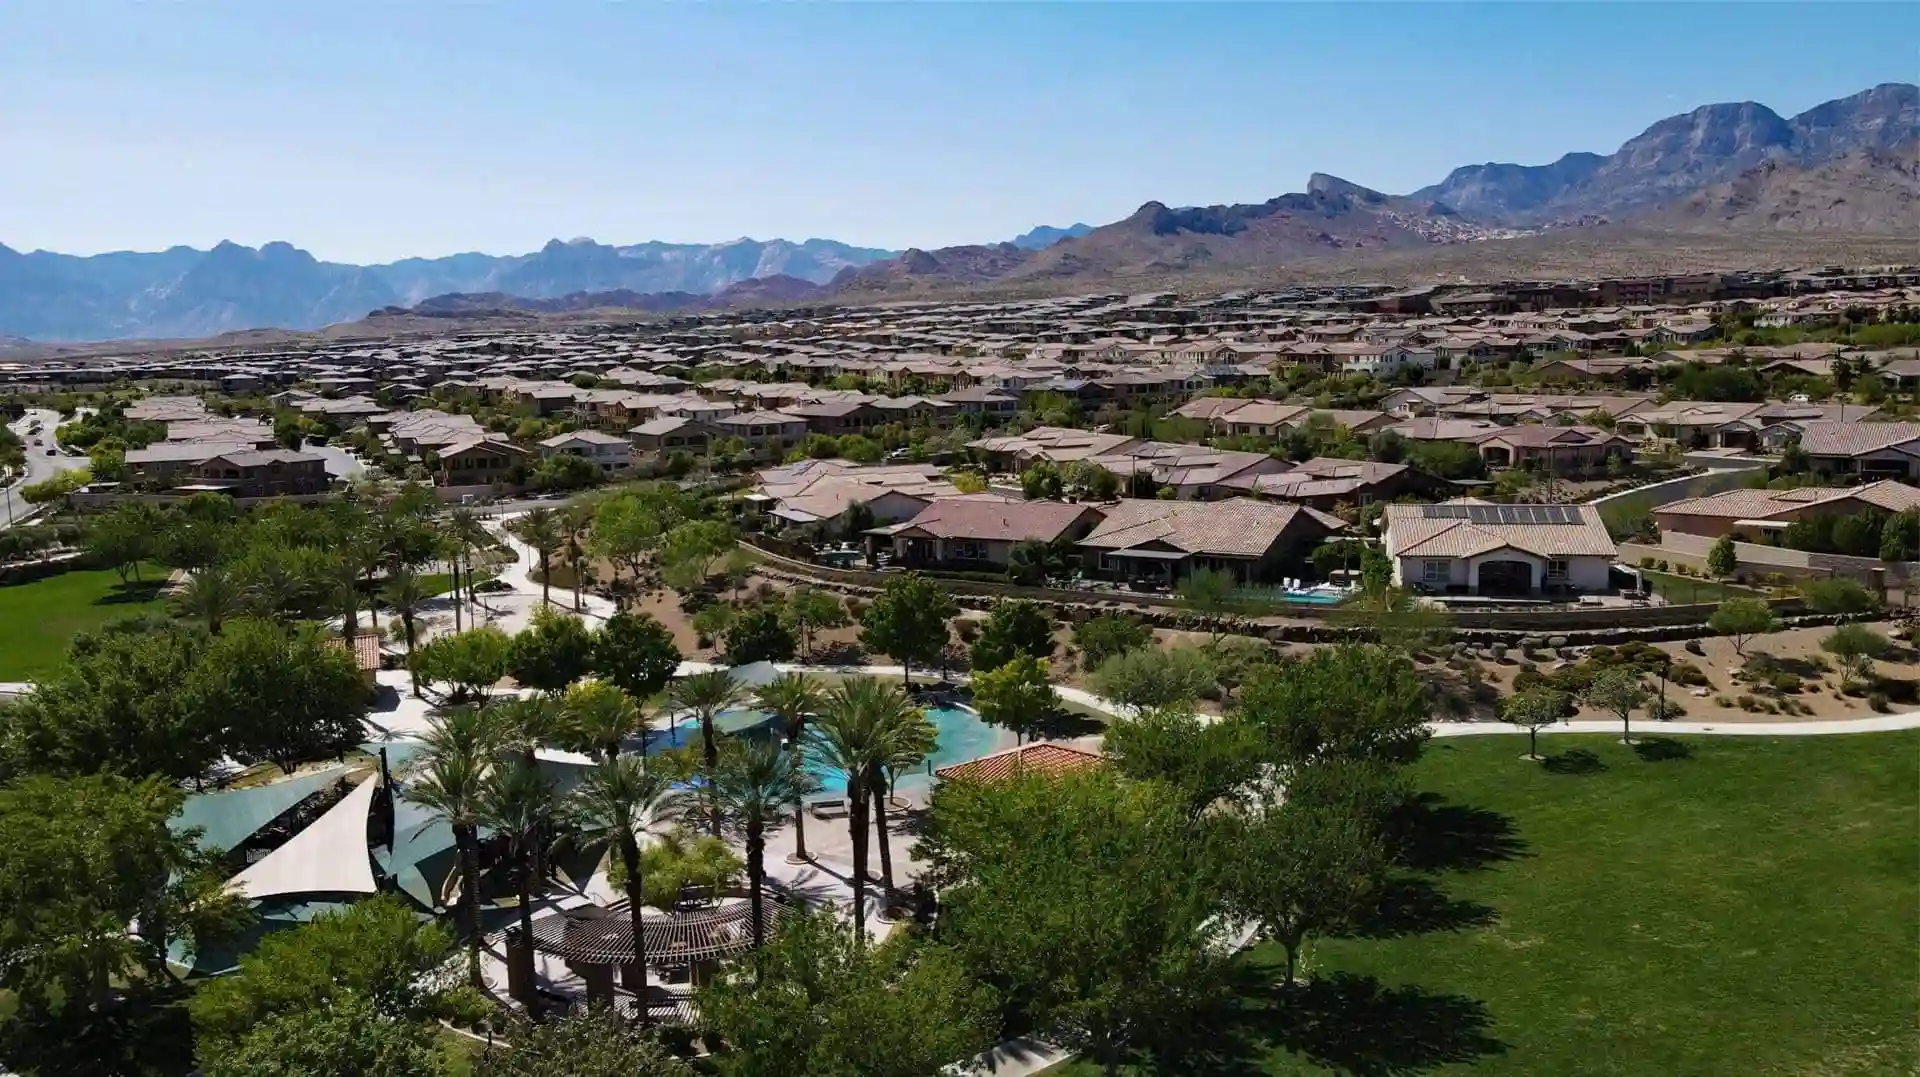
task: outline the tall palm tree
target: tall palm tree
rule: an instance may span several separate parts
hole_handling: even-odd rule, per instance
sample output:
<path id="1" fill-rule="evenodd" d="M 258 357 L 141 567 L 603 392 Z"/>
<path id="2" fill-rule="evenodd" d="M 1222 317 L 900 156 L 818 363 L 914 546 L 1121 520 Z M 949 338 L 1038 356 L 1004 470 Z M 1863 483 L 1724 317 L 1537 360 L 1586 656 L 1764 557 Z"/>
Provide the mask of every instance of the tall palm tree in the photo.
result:
<path id="1" fill-rule="evenodd" d="M 821 712 L 814 719 L 808 732 L 809 754 L 845 774 L 845 793 L 849 808 L 849 828 L 853 854 L 853 914 L 856 937 L 865 943 L 865 895 L 870 831 L 869 820 L 870 770 L 886 753 L 886 730 L 880 718 L 887 708 L 880 697 L 884 686 L 871 678 L 859 677 L 845 681 L 826 696 Z"/>
<path id="2" fill-rule="evenodd" d="M 887 814 L 894 779 L 920 765 L 933 752 L 937 739 L 937 729 L 922 709 L 915 705 L 899 690 L 889 685 L 877 696 L 878 721 L 883 731 L 883 749 L 872 762 L 867 776 L 879 843 L 884 902 L 890 902 L 894 889 Z"/>
<path id="3" fill-rule="evenodd" d="M 224 566 L 214 565 L 199 569 L 190 575 L 173 597 L 173 605 L 178 615 L 204 620 L 210 634 L 218 635 L 225 620 L 237 614 L 244 608 L 246 597 L 240 581 L 232 571 Z"/>
<path id="4" fill-rule="evenodd" d="M 479 819 L 508 840 L 517 886 L 520 947 L 509 947 L 508 957 L 517 967 L 516 981 L 526 989 L 520 1000 L 532 1014 L 537 1004 L 537 996 L 532 989 L 534 974 L 532 911 L 535 877 L 536 850 L 549 832 L 558 807 L 553 788 L 536 766 L 518 758 L 488 774 L 479 799 Z"/>
<path id="5" fill-rule="evenodd" d="M 450 512 L 447 524 L 447 532 L 457 548 L 462 562 L 466 597 L 470 606 L 477 607 L 477 582 L 473 561 L 474 552 L 491 546 L 494 541 L 478 514 L 469 508 L 457 507 Z M 455 598 L 459 599 L 459 588 L 455 588 Z"/>
<path id="6" fill-rule="evenodd" d="M 402 565 L 391 570 L 381 595 L 401 622 L 405 640 L 410 656 L 415 647 L 417 618 L 420 609 L 428 599 L 424 582 L 410 566 Z M 413 692 L 416 697 L 420 696 L 419 683 L 415 682 Z"/>
<path id="7" fill-rule="evenodd" d="M 766 739 L 741 741 L 737 740 L 728 747 L 711 781 L 719 814 L 740 830 L 745 839 L 753 946 L 757 953 L 765 939 L 763 902 L 765 835 L 767 828 L 781 826 L 788 808 L 819 787 L 816 779 L 797 767 L 780 745 Z"/>
<path id="8" fill-rule="evenodd" d="M 583 584 L 589 561 L 587 547 L 592 521 L 592 502 L 575 502 L 567 505 L 562 514 L 564 545 L 563 556 L 572 577 L 574 611 L 583 611 Z"/>
<path id="9" fill-rule="evenodd" d="M 497 701 L 486 709 L 493 724 L 493 738 L 500 750 L 514 752 L 526 766 L 537 766 L 537 748 L 561 735 L 563 725 L 561 708 L 557 699 L 544 695 L 525 695 Z M 547 874 L 543 843 L 535 843 L 532 855 L 532 874 L 535 879 L 544 879 Z"/>
<path id="10" fill-rule="evenodd" d="M 456 633 L 464 630 L 462 593 L 461 586 L 461 552 L 458 542 L 448 534 L 442 533 L 436 540 L 437 556 L 447 564 L 450 585 L 448 593 L 451 598 L 455 624 L 454 629 Z"/>
<path id="11" fill-rule="evenodd" d="M 577 746 L 598 754 L 604 759 L 616 758 L 623 742 L 643 727 L 644 717 L 639 707 L 627 693 L 611 682 L 589 679 L 572 684 L 560 698 L 561 728 Z"/>
<path id="12" fill-rule="evenodd" d="M 535 507 L 518 520 L 515 529 L 519 538 L 535 551 L 538 557 L 542 589 L 542 606 L 550 605 L 550 578 L 553 556 L 567 540 L 560 517 L 552 510 L 545 507 Z"/>
<path id="13" fill-rule="evenodd" d="M 746 698 L 743 687 L 728 670 L 720 669 L 692 675 L 681 679 L 669 689 L 669 704 L 675 708 L 691 711 L 699 720 L 703 741 L 703 756 L 706 777 L 704 782 L 708 795 L 710 833 L 717 835 L 719 831 L 719 818 L 712 797 L 712 784 L 718 761 L 718 746 L 714 722 L 719 714 L 740 704 Z"/>
<path id="14" fill-rule="evenodd" d="M 424 739 L 426 747 L 421 775 L 408 783 L 403 796 L 446 821 L 454 833 L 461 883 L 459 919 L 470 946 L 470 977 L 479 986 L 479 930 L 478 831 L 483 815 L 483 792 L 493 765 L 495 732 L 490 717 L 477 710 L 460 707 L 435 717 Z"/>
<path id="15" fill-rule="evenodd" d="M 755 704 L 778 720 L 789 753 L 789 757 L 796 772 L 804 772 L 804 737 L 808 717 L 821 711 L 823 690 L 819 682 L 803 673 L 783 673 L 754 693 Z M 795 798 L 792 806 L 795 829 L 795 859 L 800 862 L 809 859 L 805 841 L 804 814 L 800 800 Z"/>
<path id="16" fill-rule="evenodd" d="M 638 837 L 650 821 L 673 813 L 678 798 L 665 774 L 648 768 L 647 757 L 630 755 L 606 759 L 584 774 L 565 805 L 566 819 L 579 830 L 574 840 L 588 846 L 611 846 L 620 858 L 633 931 L 633 989 L 640 1000 L 638 1010 L 642 1025 L 648 1022 L 646 955 L 643 922 L 645 883 Z"/>

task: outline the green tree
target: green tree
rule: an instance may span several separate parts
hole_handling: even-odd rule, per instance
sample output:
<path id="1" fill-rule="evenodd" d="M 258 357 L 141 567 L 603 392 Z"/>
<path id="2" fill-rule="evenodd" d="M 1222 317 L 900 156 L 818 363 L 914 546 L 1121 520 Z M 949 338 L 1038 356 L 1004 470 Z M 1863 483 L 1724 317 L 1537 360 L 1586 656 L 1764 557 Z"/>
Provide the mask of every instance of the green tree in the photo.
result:
<path id="1" fill-rule="evenodd" d="M 247 1031 L 234 1046 L 203 1067 L 205 1077 L 303 1077 L 323 1073 L 349 1077 L 448 1077 L 447 1064 L 432 1024 L 391 1020 L 366 1000 L 349 992 L 320 1008 L 277 1014 Z"/>
<path id="2" fill-rule="evenodd" d="M 474 1077 L 695 1077 L 696 1071 L 677 1057 L 652 1035 L 632 1028 L 613 1011 L 595 1007 L 544 1021 L 519 1023 L 507 1032 L 507 1046 L 492 1048 L 480 1056 L 474 1067 Z"/>
<path id="3" fill-rule="evenodd" d="M 482 985 L 478 953 L 483 940 L 478 915 L 480 881 L 478 828 L 482 820 L 484 792 L 493 761 L 496 728 L 486 713 L 472 708 L 459 708 L 436 715 L 424 739 L 425 747 L 421 768 L 405 787 L 404 796 L 446 822 L 454 834 L 461 886 L 459 909 L 460 933 L 469 943 L 469 976 L 475 988 Z"/>
<path id="4" fill-rule="evenodd" d="M 639 923 L 647 891 L 639 838 L 652 821 L 678 813 L 682 798 L 673 791 L 664 773 L 649 768 L 645 755 L 607 757 L 583 775 L 563 808 L 563 818 L 575 828 L 575 841 L 586 847 L 608 847 L 616 854 L 633 922 Z M 646 998 L 647 957 L 643 930 L 632 931 L 633 955 L 631 967 L 637 997 Z M 638 1016 L 643 1024 L 651 1019 L 644 1007 Z"/>
<path id="5" fill-rule="evenodd" d="M 889 655 L 903 665 L 903 680 L 910 682 L 912 666 L 919 665 L 925 667 L 939 661 L 948 641 L 949 623 L 959 612 L 958 605 L 948 593 L 931 579 L 917 573 L 910 572 L 892 578 L 862 616 L 861 643 L 868 651 Z"/>
<path id="6" fill-rule="evenodd" d="M 431 597 L 422 578 L 411 567 L 401 566 L 390 571 L 380 596 L 400 620 L 409 655 L 415 650 L 417 620 L 420 610 Z M 416 697 L 420 693 L 416 679 L 414 689 Z"/>
<path id="7" fill-rule="evenodd" d="M 722 521 L 698 520 L 679 524 L 663 537 L 659 558 L 664 577 L 678 590 L 689 592 L 699 589 L 709 577 L 715 564 L 735 547 L 735 536 L 731 526 Z"/>
<path id="8" fill-rule="evenodd" d="M 808 728 L 807 755 L 844 774 L 853 865 L 852 906 L 855 934 L 864 938 L 866 885 L 870 833 L 870 774 L 882 765 L 890 750 L 888 722 L 895 705 L 886 697 L 891 688 L 871 678 L 861 677 L 845 680 L 826 695 L 822 709 Z"/>
<path id="9" fill-rule="evenodd" d="M 641 731 L 644 725 L 644 715 L 632 697 L 613 683 L 598 679 L 588 679 L 569 685 L 560 697 L 560 725 L 564 739 L 571 747 L 609 759 L 617 757 L 624 742 Z"/>
<path id="10" fill-rule="evenodd" d="M 513 636 L 509 653 L 508 672 L 519 685 L 550 694 L 558 693 L 585 675 L 590 667 L 596 642 L 595 635 L 580 618 L 543 605 L 535 610 L 528 626 Z"/>
<path id="11" fill-rule="evenodd" d="M 139 563 L 157 554 L 157 531 L 155 516 L 145 504 L 130 502 L 116 507 L 92 522 L 86 536 L 86 552 L 98 561 L 114 569 L 123 583 L 140 579 Z"/>
<path id="12" fill-rule="evenodd" d="M 15 771 L 74 775 L 99 772 L 135 779 L 157 774 L 175 782 L 199 779 L 225 752 L 228 731 L 236 715 L 211 713 L 190 704 L 181 689 L 198 667 L 209 640 L 197 630 L 177 626 L 154 632 L 104 631 L 75 637 L 66 664 L 36 685 L 35 690 L 0 712 L 0 760 Z"/>
<path id="13" fill-rule="evenodd" d="M 1193 704 L 1217 685 L 1216 671 L 1209 655 L 1201 647 L 1182 647 L 1165 650 L 1147 648 L 1125 651 L 1110 657 L 1095 670 L 1091 679 L 1092 686 L 1100 695 L 1137 711 Z"/>
<path id="14" fill-rule="evenodd" d="M 1652 696 L 1642 680 L 1642 672 L 1630 667 L 1612 666 L 1600 670 L 1581 694 L 1582 701 L 1596 709 L 1619 717 L 1623 724 L 1623 741 L 1631 741 L 1630 721 L 1632 713 L 1645 705 Z"/>
<path id="15" fill-rule="evenodd" d="M 1064 496 L 1064 479 L 1059 469 L 1049 461 L 1040 461 L 1031 466 L 1020 475 L 1023 495 L 1028 501 L 1045 499 L 1058 500 Z"/>
<path id="16" fill-rule="evenodd" d="M 924 1077 L 987 1048 L 997 1036 L 997 1008 L 993 993 L 974 980 L 950 952 L 903 932 L 874 948 L 849 933 L 828 913 L 800 913 L 786 918 L 759 957 L 757 976 L 723 975 L 700 988 L 696 999 L 705 1024 L 722 1046 L 712 1058 L 721 1077 L 789 1077 L 800 1074 L 876 1077 Z"/>
<path id="17" fill-rule="evenodd" d="M 1082 667 L 1089 670 L 1097 668 L 1112 656 L 1128 651 L 1148 647 L 1153 641 L 1152 630 L 1147 626 L 1123 614 L 1102 614 L 1081 622 L 1074 627 L 1073 642 L 1083 656 Z"/>
<path id="18" fill-rule="evenodd" d="M 1759 598 L 1730 598 L 1722 602 L 1708 621 L 1708 628 L 1717 634 L 1729 637 L 1733 644 L 1736 655 L 1742 655 L 1746 646 L 1754 637 L 1773 631 L 1777 625 L 1767 600 Z"/>
<path id="19" fill-rule="evenodd" d="M 1046 721 L 1058 708 L 1058 698 L 1049 678 L 1049 663 L 1026 653 L 1020 653 L 999 667 L 976 672 L 972 680 L 972 696 L 974 705 L 985 722 L 1013 731 L 1018 741 L 1037 734 Z"/>
<path id="20" fill-rule="evenodd" d="M 1878 555 L 1883 561 L 1909 561 L 1920 560 L 1920 510 L 1906 509 L 1889 517 L 1882 526 Z"/>
<path id="21" fill-rule="evenodd" d="M 195 1028 L 196 1053 L 202 1066 L 214 1066 L 242 1045 L 251 1031 L 273 1018 L 325 1010 L 347 998 L 360 999 L 385 1020 L 414 1021 L 429 1018 L 434 998 L 422 979 L 454 950 L 452 933 L 436 922 L 419 918 L 402 900 L 390 895 L 378 895 L 317 917 L 295 929 L 266 936 L 253 951 L 241 957 L 238 972 L 210 980 L 190 998 L 188 1008 Z"/>
<path id="22" fill-rule="evenodd" d="M 1199 569 L 1189 573 L 1177 586 L 1176 591 L 1182 608 L 1199 619 L 1209 635 L 1209 646 L 1217 645 L 1221 637 L 1245 610 L 1245 605 L 1239 596 L 1239 584 L 1231 573 L 1225 570 Z"/>
<path id="23" fill-rule="evenodd" d="M 780 674 L 754 692 L 754 704 L 775 719 L 788 751 L 788 757 L 796 771 L 804 770 L 805 734 L 809 719 L 820 711 L 824 702 L 824 690 L 818 681 L 803 673 L 789 672 Z M 809 860 L 805 840 L 805 821 L 800 798 L 805 792 L 798 792 L 791 806 L 795 828 L 795 857 L 800 861 Z"/>
<path id="24" fill-rule="evenodd" d="M 477 699 L 484 702 L 497 682 L 508 674 L 513 648 L 512 638 L 496 626 L 485 626 L 436 637 L 409 653 L 409 667 L 416 682 L 451 684 L 456 700 Z"/>
<path id="25" fill-rule="evenodd" d="M 1384 577 L 1374 573 L 1359 591 L 1335 608 L 1331 620 L 1336 626 L 1353 629 L 1391 649 L 1416 652 L 1434 649 L 1448 642 L 1453 631 L 1452 619 L 1443 607 L 1429 603 L 1408 589 L 1391 586 Z M 1363 565 L 1377 565 L 1385 560 L 1369 548 L 1363 555 Z"/>
<path id="26" fill-rule="evenodd" d="M 1724 578 L 1731 578 L 1739 568 L 1732 535 L 1723 535 L 1710 548 L 1706 561 L 1708 571 L 1715 577 Z"/>
<path id="27" fill-rule="evenodd" d="M 607 619 L 597 634 L 591 660 L 591 669 L 598 676 L 615 684 L 637 701 L 649 700 L 663 690 L 678 668 L 682 657 L 671 632 L 649 615 L 620 612 Z"/>
<path id="28" fill-rule="evenodd" d="M 1375 776 L 1366 766 L 1338 760 L 1317 762 L 1294 770 L 1283 797 L 1274 797 L 1255 811 L 1228 816 L 1221 847 L 1227 850 L 1223 888 L 1226 907 L 1235 919 L 1254 924 L 1286 952 L 1285 986 L 1293 985 L 1299 952 L 1308 935 L 1353 927 L 1384 888 L 1391 859 L 1373 807 L 1378 801 Z"/>
<path id="29" fill-rule="evenodd" d="M 1299 765 L 1328 758 L 1388 764 L 1407 764 L 1417 759 L 1428 737 L 1429 698 L 1410 659 L 1379 646 L 1342 644 L 1315 650 L 1307 659 L 1258 670 L 1242 688 L 1239 713 L 1259 728 L 1275 759 Z"/>
<path id="30" fill-rule="evenodd" d="M 1569 701 L 1565 693 L 1544 687 L 1521 692 L 1505 700 L 1501 708 L 1501 717 L 1507 722 L 1526 730 L 1529 736 L 1529 759 L 1540 759 L 1537 748 L 1537 734 L 1542 729 L 1550 727 L 1563 721 L 1567 713 Z"/>
<path id="31" fill-rule="evenodd" d="M 490 771 L 483 783 L 478 806 L 478 820 L 507 842 L 518 896 L 518 939 L 508 938 L 507 960 L 516 967 L 512 982 L 525 987 L 516 998 L 530 1012 L 537 1012 L 539 1002 L 534 990 L 535 966 L 533 944 L 532 909 L 536 883 L 537 848 L 551 828 L 559 809 L 554 789 L 536 766 L 520 758 Z"/>
<path id="32" fill-rule="evenodd" d="M 770 605 L 763 605 L 741 613 L 723 632 L 727 659 L 730 664 L 741 665 L 764 661 L 786 661 L 792 659 L 797 649 L 794 633 L 777 608 Z"/>
<path id="33" fill-rule="evenodd" d="M 758 951 L 765 939 L 764 885 L 765 881 L 765 833 L 784 824 L 788 807 L 818 788 L 818 781 L 794 761 L 778 743 L 765 739 L 734 740 L 722 755 L 712 779 L 716 809 L 721 819 L 742 836 L 745 845 L 753 946 Z"/>
<path id="34" fill-rule="evenodd" d="M 110 982 L 140 973 L 155 981 L 164 978 L 168 945 L 182 940 L 200 946 L 244 928 L 251 918 L 243 903 L 224 891 L 225 872 L 196 846 L 196 833 L 175 833 L 166 823 L 182 804 L 184 793 L 158 777 L 137 781 L 109 775 L 62 778 L 34 774 L 0 788 L 0 987 L 14 996 L 18 1016 L 30 1022 L 107 1009 L 111 1001 Z"/>
<path id="35" fill-rule="evenodd" d="M 669 703 L 673 708 L 690 712 L 698 722 L 702 737 L 702 769 L 708 780 L 704 783 L 708 796 L 708 816 L 711 833 L 718 835 L 720 821 L 716 807 L 712 801 L 712 778 L 718 766 L 719 754 L 715 723 L 718 715 L 738 706 L 747 698 L 745 687 L 727 670 L 721 669 L 688 675 L 674 685 L 669 694 Z"/>
<path id="36" fill-rule="evenodd" d="M 538 560 L 538 569 L 542 590 L 542 608 L 550 604 L 550 581 L 554 555 L 565 545 L 565 536 L 561 519 L 553 510 L 543 506 L 532 509 L 508 526 L 516 536 L 534 550 Z"/>
<path id="37" fill-rule="evenodd" d="M 1877 596 L 1857 581 L 1842 577 L 1806 580 L 1799 587 L 1800 594 L 1808 609 L 1815 614 L 1834 615 L 1849 618 L 1878 610 L 1881 604 Z"/>
<path id="38" fill-rule="evenodd" d="M 369 694 L 352 654 L 317 625 L 284 625 L 245 618 L 230 623 L 224 633 L 211 641 L 183 687 L 187 707 L 205 715 L 202 726 L 216 725 L 224 716 L 246 716 L 233 722 L 224 743 L 229 754 L 242 763 L 272 762 L 290 776 L 302 762 L 341 754 L 364 740 Z"/>
<path id="39" fill-rule="evenodd" d="M 1052 620 L 1045 607 L 1036 602 L 1003 599 L 996 602 L 980 629 L 980 633 L 970 648 L 971 666 L 976 671 L 999 669 L 1021 655 L 1042 660 L 1050 658 L 1055 650 Z"/>
<path id="40" fill-rule="evenodd" d="M 1128 1051 L 1188 1036 L 1195 1016 L 1217 1001 L 1228 966 L 1214 894 L 1216 856 L 1180 807 L 1152 784 L 1128 783 L 1103 768 L 1062 775 L 1029 775 L 994 782 L 953 782 L 936 788 L 916 855 L 926 867 L 923 877 L 942 891 L 942 931 L 978 981 L 1016 985 L 1035 1034 L 1088 1056 L 1113 1075 Z"/>
<path id="41" fill-rule="evenodd" d="M 1233 797 L 1257 777 L 1261 768 L 1257 731 L 1234 715 L 1217 721 L 1203 721 L 1187 709 L 1176 706 L 1142 712 L 1133 717 L 1117 720 L 1108 725 L 1102 746 L 1104 754 L 1119 774 L 1136 781 L 1158 781 L 1172 791 L 1195 820 L 1223 798 Z"/>
<path id="42" fill-rule="evenodd" d="M 1859 624 L 1842 624 L 1821 640 L 1821 647 L 1836 657 L 1840 664 L 1843 690 L 1871 681 L 1874 674 L 1874 661 L 1886 655 L 1891 649 L 1891 642 L 1885 637 Z"/>
<path id="43" fill-rule="evenodd" d="M 800 587 L 790 595 L 785 605 L 784 614 L 800 638 L 802 656 L 808 658 L 812 655 L 813 636 L 816 632 L 846 626 L 849 621 L 844 605 L 834 593 L 810 587 Z"/>

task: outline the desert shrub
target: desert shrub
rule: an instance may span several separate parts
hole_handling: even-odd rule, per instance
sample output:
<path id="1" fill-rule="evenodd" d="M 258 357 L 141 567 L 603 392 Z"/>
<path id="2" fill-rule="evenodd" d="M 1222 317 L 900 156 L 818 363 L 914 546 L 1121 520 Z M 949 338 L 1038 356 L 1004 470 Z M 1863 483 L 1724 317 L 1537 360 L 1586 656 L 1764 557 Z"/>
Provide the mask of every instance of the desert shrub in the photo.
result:
<path id="1" fill-rule="evenodd" d="M 1704 656 L 1704 649 L 1700 641 L 1696 639 L 1692 639 L 1685 642 L 1684 649 L 1689 653 L 1699 656 Z"/>
<path id="2" fill-rule="evenodd" d="M 1869 708 L 1877 712 L 1885 712 L 1890 709 L 1889 697 L 1883 692 L 1875 691 L 1868 694 L 1867 701 Z"/>
<path id="3" fill-rule="evenodd" d="M 1736 699 L 1737 706 L 1744 711 L 1755 712 L 1759 711 L 1759 704 L 1757 699 L 1753 696 L 1749 694 L 1743 694 Z"/>
<path id="4" fill-rule="evenodd" d="M 1734 706 L 1734 701 L 1729 697 L 1723 694 L 1721 695 L 1716 695 L 1713 700 L 1716 705 L 1724 708 Z"/>
<path id="5" fill-rule="evenodd" d="M 1710 680 L 1702 670 L 1691 662 L 1677 661 L 1672 665 L 1668 680 L 1675 684 L 1686 687 L 1705 687 L 1710 685 Z"/>

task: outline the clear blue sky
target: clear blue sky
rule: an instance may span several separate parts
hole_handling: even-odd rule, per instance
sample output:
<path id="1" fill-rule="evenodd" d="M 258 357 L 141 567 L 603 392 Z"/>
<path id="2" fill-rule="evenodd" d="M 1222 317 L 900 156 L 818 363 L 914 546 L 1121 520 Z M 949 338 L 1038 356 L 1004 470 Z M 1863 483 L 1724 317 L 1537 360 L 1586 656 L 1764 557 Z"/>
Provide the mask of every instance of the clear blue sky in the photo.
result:
<path id="1" fill-rule="evenodd" d="M 1712 101 L 1758 99 L 1786 115 L 1880 82 L 1920 78 L 1920 5 L 1662 5 L 1018 6 L 608 6 L 557 0 L 476 4 L 323 2 L 49 3 L 8 4 L 0 37 L 0 243 L 78 252 L 285 239 L 328 259 L 366 261 L 474 250 L 508 254 L 579 234 L 612 243 L 821 236 L 881 247 L 929 246 L 1005 239 L 1037 223 L 1110 222 L 1152 198 L 1175 205 L 1258 200 L 1301 188 L 1315 170 L 1399 194 L 1440 178 L 1455 164 L 1494 160 L 1541 163 L 1573 149 L 1607 152 L 1658 118 Z"/>

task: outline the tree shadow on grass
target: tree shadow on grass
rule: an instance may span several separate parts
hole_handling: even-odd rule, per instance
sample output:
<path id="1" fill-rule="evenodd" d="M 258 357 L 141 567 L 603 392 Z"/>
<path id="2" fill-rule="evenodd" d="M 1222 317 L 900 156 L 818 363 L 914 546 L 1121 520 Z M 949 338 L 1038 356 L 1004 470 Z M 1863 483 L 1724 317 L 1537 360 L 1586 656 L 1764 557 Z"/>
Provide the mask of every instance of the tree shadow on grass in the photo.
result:
<path id="1" fill-rule="evenodd" d="M 1526 842 L 1519 837 L 1513 820 L 1502 813 L 1470 806 L 1447 803 L 1441 795 L 1425 791 L 1411 798 L 1390 813 L 1387 823 L 1388 836 L 1403 866 L 1417 871 L 1476 870 L 1529 855 Z"/>
<path id="2" fill-rule="evenodd" d="M 110 592 L 96 600 L 96 604 L 101 605 L 146 603 L 156 599 L 167 584 L 164 579 L 156 580 L 132 581 L 114 585 Z"/>
<path id="3" fill-rule="evenodd" d="M 1454 994 L 1431 992 L 1416 985 L 1388 986 L 1373 978 L 1341 972 L 1289 989 L 1279 987 L 1268 1033 L 1275 1044 L 1327 1068 L 1358 1077 L 1403 1077 L 1446 1064 L 1467 1063 L 1487 1055 L 1503 1053 L 1509 1046 L 1485 1032 L 1491 1020 L 1485 1005 L 1477 1000 Z"/>
<path id="4" fill-rule="evenodd" d="M 1035 730 L 1033 739 L 1052 740 L 1068 740 L 1097 734 L 1105 728 L 1102 723 L 1088 715 L 1063 709 L 1059 709 L 1041 720 Z"/>
<path id="5" fill-rule="evenodd" d="M 1150 1071 L 1196 1077 L 1256 1077 L 1267 1072 L 1263 1062 L 1272 1050 L 1273 1009 L 1278 971 L 1276 966 L 1257 961 L 1242 961 L 1232 964 L 1223 991 L 1198 1011 L 1190 1014 L 1158 1042 L 1138 1054 L 1152 1062 Z"/>
<path id="6" fill-rule="evenodd" d="M 1563 775 L 1588 775 L 1605 771 L 1607 766 L 1594 751 L 1583 748 L 1574 748 L 1545 758 L 1542 763 L 1543 769 L 1552 774 Z"/>
<path id="7" fill-rule="evenodd" d="M 1373 938 L 1390 938 L 1483 926 L 1493 922 L 1497 914 L 1493 907 L 1478 902 L 1454 899 L 1425 878 L 1418 876 L 1402 876 L 1391 880 L 1371 911 L 1356 924 L 1351 935 Z"/>
<path id="8" fill-rule="evenodd" d="M 1638 739 L 1631 744 L 1632 750 L 1642 761 L 1653 762 L 1674 761 L 1691 759 L 1693 755 L 1692 749 L 1687 743 L 1668 737 L 1649 736 Z"/>

